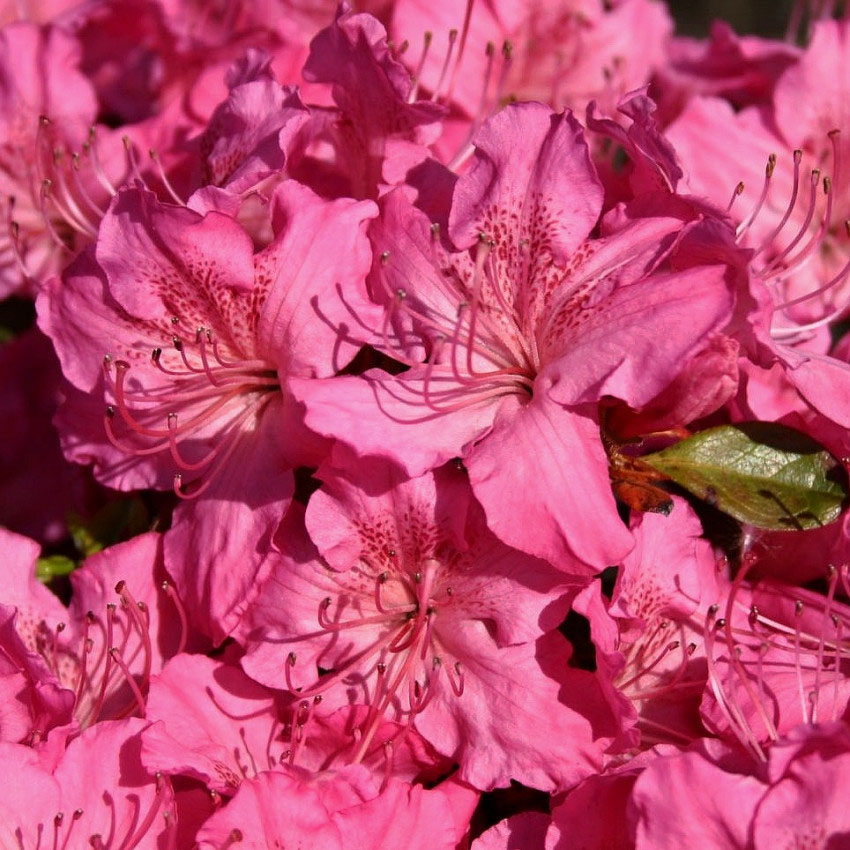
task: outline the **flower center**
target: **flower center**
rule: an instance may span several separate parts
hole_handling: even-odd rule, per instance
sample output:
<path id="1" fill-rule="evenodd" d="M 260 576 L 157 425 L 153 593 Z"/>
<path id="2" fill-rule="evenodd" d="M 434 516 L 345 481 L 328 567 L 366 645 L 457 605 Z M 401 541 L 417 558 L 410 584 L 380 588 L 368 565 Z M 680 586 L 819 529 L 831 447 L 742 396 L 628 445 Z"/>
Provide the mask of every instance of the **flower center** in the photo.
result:
<path id="1" fill-rule="evenodd" d="M 790 194 L 778 223 L 767 233 L 754 240 L 748 237 L 763 211 L 770 203 L 778 157 L 773 154 L 768 158 L 762 190 L 754 206 L 737 227 L 736 240 L 740 243 L 753 242 L 754 253 L 750 263 L 751 272 L 765 282 L 773 296 L 776 306 L 771 334 L 777 340 L 797 340 L 839 318 L 848 308 L 847 300 L 837 293 L 850 274 L 850 260 L 847 248 L 841 245 L 832 222 L 836 194 L 842 187 L 840 132 L 835 129 L 828 134 L 833 165 L 833 177 L 822 175 L 820 168 L 811 168 L 807 179 L 801 175 L 803 152 L 799 148 L 793 152 L 793 176 Z M 798 295 L 791 293 L 791 284 L 796 275 L 818 255 L 823 260 L 826 280 Z M 800 323 L 789 311 L 802 305 L 816 315 L 810 320 Z M 730 199 L 729 210 L 744 190 L 744 183 L 739 183 Z M 843 229 L 850 235 L 850 222 L 846 222 Z M 825 150 L 819 159 L 826 159 L 828 155 Z M 819 203 L 821 189 L 825 200 Z M 839 262 L 826 262 L 832 258 Z"/>
<path id="2" fill-rule="evenodd" d="M 319 605 L 318 622 L 321 629 L 330 636 L 348 629 L 377 629 L 378 635 L 363 648 L 357 650 L 320 678 L 314 686 L 298 691 L 292 685 L 291 671 L 298 659 L 293 651 L 288 654 L 285 666 L 286 686 L 302 699 L 317 696 L 338 682 L 365 686 L 369 699 L 366 717 L 358 732 L 359 743 L 352 760 L 355 764 L 363 760 L 384 718 L 392 709 L 397 719 L 407 718 L 406 729 L 429 703 L 441 678 L 445 675 L 454 694 L 460 697 L 465 687 L 460 662 L 448 663 L 439 649 L 434 627 L 439 611 L 451 603 L 454 591 L 440 582 L 440 561 L 427 557 L 412 573 L 399 569 L 381 572 L 372 578 L 374 589 L 371 600 L 374 611 L 355 619 L 342 619 L 345 602 L 338 605 L 332 617 L 333 598 L 325 597 Z"/>
<path id="3" fill-rule="evenodd" d="M 104 373 L 115 402 L 106 409 L 105 423 L 108 439 L 120 450 L 139 457 L 168 452 L 177 468 L 174 477 L 174 490 L 181 498 L 194 498 L 205 490 L 236 449 L 240 435 L 250 430 L 266 405 L 280 388 L 278 377 L 273 367 L 265 361 L 256 359 L 229 359 L 223 354 L 211 329 L 198 326 L 191 344 L 175 334 L 170 349 L 154 348 L 151 360 L 165 380 L 156 385 L 132 389 L 128 387 L 129 363 L 106 356 L 104 360 Z M 185 472 L 204 479 L 189 491 L 183 486 Z"/>
<path id="4" fill-rule="evenodd" d="M 448 261 L 439 246 L 439 228 L 436 224 L 431 227 L 434 266 L 441 269 L 440 290 L 429 303 L 404 288 L 391 289 L 386 274 L 380 275 L 389 303 L 383 329 L 384 344 L 388 353 L 409 367 L 422 366 L 418 356 L 424 356 L 425 369 L 421 384 L 412 390 L 427 407 L 436 413 L 444 413 L 493 400 L 506 395 L 530 395 L 539 364 L 533 336 L 524 328 L 490 254 L 497 246 L 494 240 L 484 234 L 480 235 L 471 269 Z M 386 250 L 380 258 L 384 267 L 396 261 Z M 389 270 L 394 278 L 400 277 L 400 268 Z M 453 316 L 446 308 L 455 307 Z"/>
<path id="5" fill-rule="evenodd" d="M 709 682 L 718 706 L 732 732 L 759 762 L 766 761 L 764 745 L 781 737 L 777 725 L 784 712 L 795 714 L 793 704 L 778 705 L 773 683 L 787 680 L 795 684 L 801 723 L 814 724 L 827 720 L 834 722 L 842 708 L 842 694 L 846 691 L 848 642 L 846 636 L 850 631 L 850 609 L 834 600 L 839 581 L 848 591 L 848 567 L 830 568 L 826 596 L 799 588 L 787 589 L 771 584 L 756 586 L 772 609 L 767 614 L 756 603 L 749 606 L 745 625 L 737 614 L 743 604 L 736 599 L 750 564 L 745 564 L 731 588 L 723 618 L 717 619 L 718 607 L 709 608 L 705 632 Z M 726 651 L 722 670 L 715 652 L 715 644 L 720 644 Z M 793 603 L 793 611 L 783 611 Z"/>

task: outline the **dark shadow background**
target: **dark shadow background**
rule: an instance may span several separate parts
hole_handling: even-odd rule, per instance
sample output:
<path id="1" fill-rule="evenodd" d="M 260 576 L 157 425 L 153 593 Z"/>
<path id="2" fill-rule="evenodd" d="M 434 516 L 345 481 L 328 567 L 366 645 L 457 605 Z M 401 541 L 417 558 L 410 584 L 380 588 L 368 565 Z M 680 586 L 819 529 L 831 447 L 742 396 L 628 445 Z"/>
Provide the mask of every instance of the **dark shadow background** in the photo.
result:
<path id="1" fill-rule="evenodd" d="M 678 34 L 702 37 L 707 36 L 712 19 L 719 18 L 727 20 L 739 34 L 757 34 L 762 36 L 778 38 L 784 37 L 794 0 L 712 0 L 666 0 L 675 20 Z"/>

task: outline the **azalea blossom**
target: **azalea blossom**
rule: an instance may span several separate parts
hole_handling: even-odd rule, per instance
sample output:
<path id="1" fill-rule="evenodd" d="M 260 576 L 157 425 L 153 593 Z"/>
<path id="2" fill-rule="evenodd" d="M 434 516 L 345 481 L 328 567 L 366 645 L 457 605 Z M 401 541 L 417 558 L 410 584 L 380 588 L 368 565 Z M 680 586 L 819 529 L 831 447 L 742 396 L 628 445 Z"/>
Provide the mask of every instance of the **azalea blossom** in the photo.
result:
<path id="1" fill-rule="evenodd" d="M 340 771 L 310 775 L 296 769 L 264 773 L 244 783 L 230 805 L 210 818 L 198 834 L 200 850 L 218 850 L 235 845 L 258 850 L 286 842 L 298 841 L 321 850 L 345 850 L 350 847 L 368 847 L 377 850 L 392 850 L 396 848 L 454 850 L 463 837 L 468 816 L 478 796 L 459 783 L 445 782 L 431 790 L 392 780 L 381 789 L 363 766 L 353 765 Z"/>
<path id="2" fill-rule="evenodd" d="M 288 685 L 303 701 L 322 695 L 321 710 L 352 702 L 370 706 L 351 759 L 362 760 L 383 717 L 409 724 L 439 752 L 459 762 L 461 779 L 481 789 L 507 784 L 512 778 L 540 788 L 559 788 L 592 770 L 608 740 L 610 711 L 591 673 L 566 668 L 570 650 L 555 629 L 566 611 L 564 575 L 544 562 L 506 547 L 490 533 L 461 473 L 449 467 L 407 482 L 388 464 L 375 462 L 367 493 L 335 475 L 311 500 L 305 518 L 313 543 L 301 532 L 295 516 L 288 522 L 282 544 L 285 555 L 269 579 L 253 611 L 246 635 L 249 650 L 242 664 L 250 676 L 270 686 Z"/>
<path id="3" fill-rule="evenodd" d="M 98 850 L 154 850 L 175 833 L 176 825 L 172 788 L 162 777 L 149 775 L 139 762 L 140 732 L 146 725 L 144 720 L 103 721 L 72 742 L 54 765 L 40 764 L 33 751 L 21 745 L 0 743 L 0 762 L 5 776 L 16 776 L 16 781 L 6 782 L 0 805 L 0 839 L 6 847 L 36 848 L 42 846 L 88 846 Z"/>
<path id="4" fill-rule="evenodd" d="M 97 106 L 92 85 L 79 71 L 80 45 L 61 28 L 18 22 L 4 27 L 0 36 L 0 77 L 3 81 L 0 103 L 0 131 L 3 140 L 0 152 L 0 188 L 3 220 L 0 226 L 0 293 L 3 297 L 20 292 L 33 294 L 44 276 L 54 273 L 67 258 L 61 234 L 57 233 L 56 215 L 48 196 L 63 187 L 52 187 L 50 178 L 56 176 L 54 161 L 64 150 L 79 151 L 94 121 Z"/>
<path id="5" fill-rule="evenodd" d="M 619 561 L 631 546 L 631 535 L 619 520 L 608 482 L 608 464 L 599 435 L 597 402 L 609 395 L 640 408 L 672 381 L 687 358 L 729 320 L 734 299 L 724 266 L 680 257 L 671 271 L 664 266 L 687 226 L 676 203 L 666 209 L 661 195 L 646 218 L 623 211 L 620 219 L 602 223 L 606 235 L 592 239 L 603 197 L 580 126 L 569 114 L 557 115 L 539 103 L 509 106 L 480 130 L 474 166 L 455 184 L 447 231 L 457 249 L 446 243 L 439 222 L 429 221 L 399 189 L 385 198 L 371 236 L 377 257 L 371 281 L 376 296 L 386 304 L 387 316 L 374 342 L 410 368 L 398 377 L 380 372 L 330 381 L 291 381 L 294 394 L 305 404 L 310 428 L 345 441 L 359 454 L 390 457 L 413 476 L 460 455 L 491 527 L 505 542 L 575 572 L 575 558 L 598 569 Z M 604 536 L 591 532 L 583 516 L 591 516 L 607 528 Z"/>
<path id="6" fill-rule="evenodd" d="M 362 224 L 373 214 L 372 204 L 343 200 L 327 203 L 291 180 L 276 189 L 273 214 L 278 235 L 256 255 L 248 235 L 234 219 L 215 210 L 205 214 L 159 202 L 143 189 L 120 192 L 103 222 L 95 255 L 83 254 L 61 280 L 54 280 L 40 301 L 41 324 L 55 342 L 66 378 L 73 386 L 57 421 L 67 456 L 79 462 L 95 462 L 95 475 L 113 487 L 172 487 L 184 501 L 166 541 L 166 557 L 182 597 L 192 608 L 204 598 L 201 626 L 220 639 L 234 626 L 246 604 L 245 596 L 267 557 L 258 543 L 272 533 L 292 495 L 292 467 L 315 452 L 315 440 L 304 434 L 285 388 L 291 375 L 324 376 L 343 366 L 357 349 L 352 339 L 340 335 L 339 327 L 358 303 L 374 311 L 358 293 L 369 257 Z M 321 241 L 341 259 L 338 265 L 327 264 L 317 248 Z M 237 558 L 246 568 L 234 577 L 228 565 Z M 210 569 L 220 577 L 209 582 Z"/>
<path id="7" fill-rule="evenodd" d="M 663 0 L 362 0 L 354 4 L 332 0 L 23 0 L 0 6 L 0 298 L 0 377 L 0 660 L 0 847 L 18 850 L 229 850 L 307 847 L 322 850 L 640 850 L 689 847 L 723 850 L 834 850 L 847 844 L 850 753 L 850 514 L 844 501 L 850 457 L 848 180 L 850 7 L 795 2 L 785 41 L 740 34 L 718 21 L 706 39 L 675 36 Z M 724 425 L 748 421 L 810 436 L 824 452 L 795 458 L 779 472 L 759 466 L 760 451 L 723 453 Z M 808 502 L 804 531 L 748 510 L 770 496 L 784 509 L 787 491 Z M 672 442 L 684 467 L 672 482 L 653 466 Z M 695 448 L 717 439 L 709 469 Z"/>
<path id="8" fill-rule="evenodd" d="M 145 697 L 152 673 L 160 672 L 164 659 L 186 647 L 190 637 L 194 646 L 203 646 L 188 631 L 185 612 L 162 567 L 161 538 L 155 534 L 144 535 L 91 556 L 72 576 L 74 596 L 68 609 L 35 579 L 33 569 L 39 546 L 25 538 L 0 530 L 0 538 L 8 559 L 2 590 L 4 622 L 0 639 L 0 655 L 6 664 L 3 686 L 9 711 L 2 730 L 2 740 L 41 745 L 53 729 L 63 729 L 66 737 L 101 721 L 145 714 Z"/>
<path id="9" fill-rule="evenodd" d="M 718 571 L 718 560 L 706 541 L 699 539 L 703 529 L 685 501 L 675 498 L 671 515 L 644 514 L 632 521 L 637 544 L 620 566 L 610 601 L 604 598 L 598 581 L 590 585 L 573 601 L 574 608 L 589 619 L 598 664 L 620 697 L 622 737 L 614 751 L 639 751 L 660 743 L 686 745 L 705 733 L 699 717 L 699 702 L 706 685 L 704 625 L 707 610 L 725 598 L 725 575 Z"/>

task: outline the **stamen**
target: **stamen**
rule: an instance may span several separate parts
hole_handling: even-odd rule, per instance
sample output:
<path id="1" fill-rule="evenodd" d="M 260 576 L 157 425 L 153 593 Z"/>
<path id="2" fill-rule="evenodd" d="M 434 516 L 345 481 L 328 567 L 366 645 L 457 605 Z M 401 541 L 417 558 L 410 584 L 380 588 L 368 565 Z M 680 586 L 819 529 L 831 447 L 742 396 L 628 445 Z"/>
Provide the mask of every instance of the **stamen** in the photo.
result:
<path id="1" fill-rule="evenodd" d="M 110 181 L 103 168 L 99 157 L 97 139 L 97 132 L 96 127 L 92 126 L 89 131 L 89 137 L 86 144 L 83 147 L 83 152 L 88 155 L 91 161 L 94 173 L 96 178 L 110 196 L 115 196 L 118 191 L 117 187 Z"/>
<path id="2" fill-rule="evenodd" d="M 89 656 L 93 647 L 93 642 L 89 636 L 89 630 L 95 619 L 93 612 L 88 611 L 85 616 L 84 621 L 83 634 L 81 645 L 82 658 L 79 663 L 80 665 L 80 670 L 77 683 L 75 690 L 75 706 L 79 706 L 87 681 Z"/>
<path id="3" fill-rule="evenodd" d="M 269 364 L 259 360 L 228 361 L 223 358 L 211 330 L 203 325 L 196 329 L 194 343 L 188 343 L 176 334 L 172 338 L 172 347 L 180 355 L 181 369 L 170 367 L 163 362 L 163 348 L 157 347 L 151 351 L 152 364 L 169 379 L 167 383 L 133 392 L 127 391 L 127 375 L 131 367 L 126 361 L 104 358 L 104 379 L 116 400 L 108 409 L 104 422 L 107 437 L 116 448 L 129 454 L 142 457 L 168 451 L 177 469 L 174 479 L 174 491 L 181 498 L 192 499 L 202 494 L 237 449 L 240 437 L 253 419 L 258 418 L 279 387 L 279 380 Z M 184 456 L 183 448 L 193 436 L 199 445 L 213 441 L 206 452 L 192 460 Z M 183 477 L 184 472 L 196 472 L 206 480 L 193 482 L 191 491 L 184 488 Z M 113 421 L 117 412 L 128 433 L 120 437 L 116 433 Z M 189 358 L 191 348 L 199 361 L 199 366 Z M 180 411 L 192 411 L 185 419 L 181 418 Z M 206 429 L 213 424 L 213 435 Z"/>
<path id="4" fill-rule="evenodd" d="M 737 595 L 743 584 L 744 579 L 756 562 L 749 559 L 740 569 L 731 587 L 727 601 L 724 621 L 724 628 L 727 646 L 729 650 L 729 662 L 737 674 L 741 683 L 748 695 L 756 712 L 761 720 L 768 735 L 773 740 L 778 739 L 779 735 L 774 723 L 767 713 L 763 703 L 754 692 L 749 678 L 740 660 L 739 654 L 735 650 L 735 645 L 732 631 L 733 609 Z"/>
<path id="5" fill-rule="evenodd" d="M 179 596 L 168 580 L 164 580 L 161 585 L 161 589 L 166 593 L 176 608 L 180 622 L 180 636 L 175 655 L 181 654 L 185 649 L 188 638 L 188 623 L 186 611 Z"/>
<path id="6" fill-rule="evenodd" d="M 761 194 L 756 204 L 751 212 L 738 226 L 736 230 L 736 237 L 741 237 L 749 228 L 760 212 L 767 198 L 776 164 L 777 159 L 776 154 L 770 153 L 765 170 L 765 179 Z"/>
<path id="7" fill-rule="evenodd" d="M 139 615 L 141 603 L 137 603 L 127 587 L 126 582 L 122 580 L 116 586 L 115 590 L 126 604 L 126 608 L 142 643 L 144 660 L 141 678 L 146 687 L 150 677 L 152 658 L 152 649 L 149 631 L 149 623 L 143 623 Z"/>
<path id="8" fill-rule="evenodd" d="M 462 60 L 469 31 L 470 23 L 474 0 L 467 0 L 461 32 L 457 58 L 454 67 L 446 99 L 450 101 L 452 98 L 455 84 Z"/>
<path id="9" fill-rule="evenodd" d="M 158 176 L 166 190 L 176 204 L 185 207 L 186 203 L 175 190 L 167 175 L 157 152 L 154 148 L 149 149 L 149 156 L 156 166 Z"/>
<path id="10" fill-rule="evenodd" d="M 805 697 L 803 680 L 801 668 L 800 649 L 800 635 L 799 620 L 804 610 L 802 600 L 796 600 L 795 605 L 795 620 L 794 643 L 795 669 L 800 700 L 803 722 L 809 724 L 809 720 L 808 705 Z"/>
<path id="11" fill-rule="evenodd" d="M 770 234 L 755 251 L 753 259 L 772 245 L 774 241 L 782 231 L 791 215 L 795 206 L 799 190 L 800 178 L 800 168 L 802 160 L 802 150 L 796 148 L 793 153 L 793 182 L 791 195 L 784 214 L 779 223 Z"/>
<path id="12" fill-rule="evenodd" d="M 704 634 L 708 675 L 708 683 L 714 695 L 717 705 L 725 717 L 731 729 L 736 735 L 744 746 L 750 750 L 758 761 L 766 762 L 766 757 L 762 748 L 739 709 L 728 697 L 722 685 L 721 680 L 716 668 L 714 657 L 714 637 L 715 631 L 724 628 L 725 624 L 723 620 L 715 620 L 718 609 L 718 605 L 712 605 L 707 611 L 704 627 Z"/>
<path id="13" fill-rule="evenodd" d="M 453 666 L 455 679 L 450 672 L 451 668 L 446 667 L 446 674 L 452 690 L 457 697 L 462 696 L 464 691 L 464 676 L 461 664 L 458 660 Z"/>
<path id="14" fill-rule="evenodd" d="M 439 99 L 441 90 L 451 61 L 455 45 L 459 32 L 455 29 L 451 29 L 448 34 L 448 49 L 446 55 L 438 80 L 437 84 L 431 97 L 432 102 Z"/>
<path id="15" fill-rule="evenodd" d="M 113 659 L 112 653 L 107 650 L 104 671 L 102 675 L 101 687 L 97 699 L 89 713 L 88 722 L 93 724 L 97 720 L 103 707 L 104 701 L 112 670 L 111 666 Z M 113 623 L 115 615 L 116 607 L 115 603 L 108 603 L 106 607 L 107 611 L 106 618 L 106 626 L 105 647 L 110 647 L 112 644 L 113 630 Z"/>
<path id="16" fill-rule="evenodd" d="M 731 211 L 733 205 L 737 198 L 741 196 L 745 188 L 745 184 L 741 181 L 736 185 L 726 209 L 727 214 Z"/>
<path id="17" fill-rule="evenodd" d="M 120 848 L 131 848 L 136 847 L 152 826 L 161 807 L 164 796 L 164 790 L 166 781 L 161 772 L 155 774 L 156 789 L 154 803 L 148 811 L 144 819 L 140 824 L 138 828 L 131 838 L 126 839 Z"/>
<path id="18" fill-rule="evenodd" d="M 433 38 L 433 33 L 430 31 L 425 31 L 423 38 L 423 46 L 419 61 L 415 70 L 412 76 L 413 84 L 408 99 L 408 103 L 412 103 L 416 101 L 418 93 L 421 76 L 424 66 Z"/>
<path id="19" fill-rule="evenodd" d="M 812 169 L 810 176 L 810 197 L 805 220 L 794 237 L 784 250 L 780 253 L 757 273 L 761 277 L 766 277 L 776 273 L 777 268 L 782 262 L 800 242 L 807 232 L 814 216 L 817 203 L 817 189 L 820 182 L 820 169 Z"/>

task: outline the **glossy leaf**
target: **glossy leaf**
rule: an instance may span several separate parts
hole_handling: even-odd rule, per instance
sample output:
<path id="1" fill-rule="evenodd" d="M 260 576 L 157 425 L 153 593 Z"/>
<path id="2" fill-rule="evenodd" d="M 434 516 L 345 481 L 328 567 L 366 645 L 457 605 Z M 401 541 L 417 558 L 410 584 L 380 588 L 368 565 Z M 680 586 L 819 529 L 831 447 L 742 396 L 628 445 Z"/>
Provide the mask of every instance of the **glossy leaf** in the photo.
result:
<path id="1" fill-rule="evenodd" d="M 41 581 L 46 583 L 57 577 L 70 574 L 76 567 L 74 560 L 63 555 L 53 555 L 39 558 L 36 563 L 36 577 Z"/>
<path id="2" fill-rule="evenodd" d="M 774 530 L 803 530 L 822 526 L 834 521 L 841 513 L 848 495 L 846 472 L 837 460 L 812 438 L 794 429 L 775 423 L 752 422 L 716 427 L 696 434 L 662 451 L 641 457 L 641 461 L 667 476 L 688 491 L 741 521 L 757 527 Z"/>

